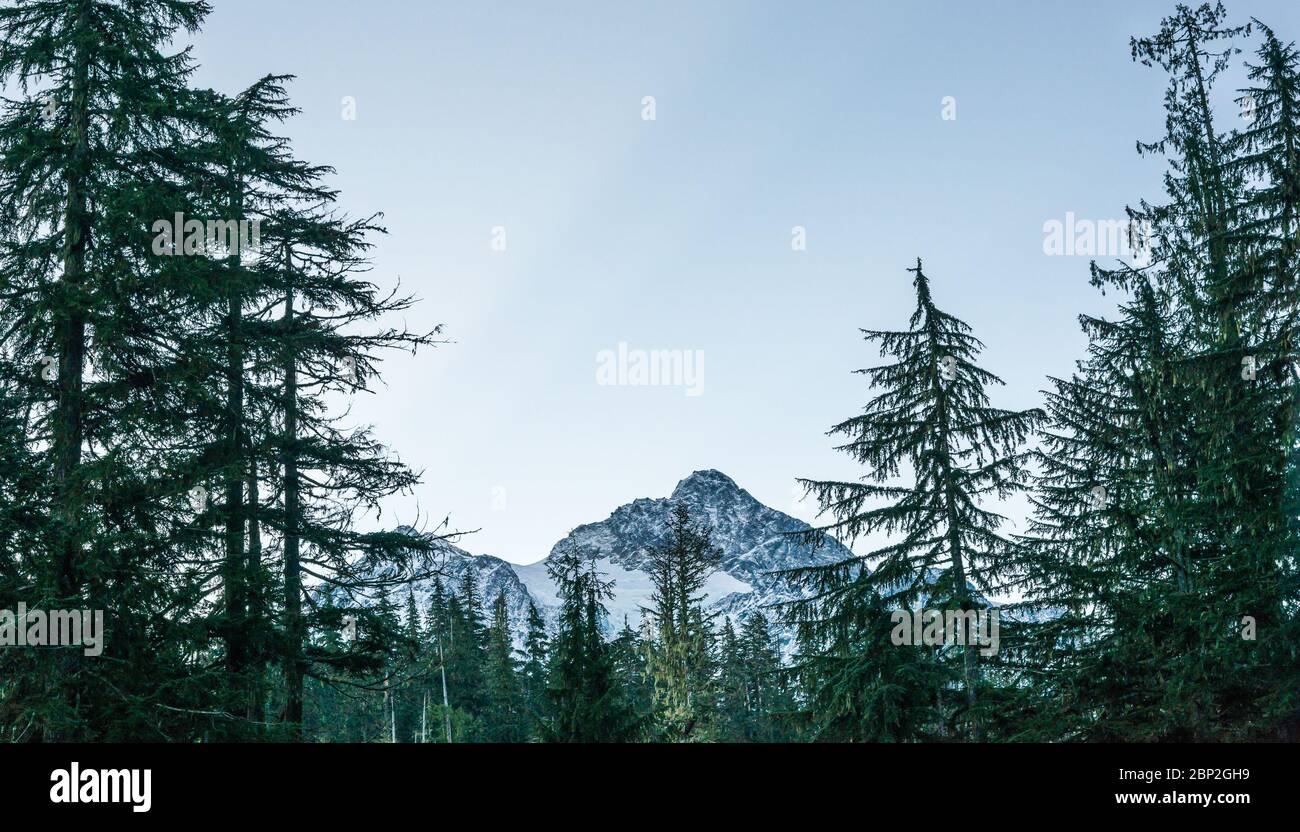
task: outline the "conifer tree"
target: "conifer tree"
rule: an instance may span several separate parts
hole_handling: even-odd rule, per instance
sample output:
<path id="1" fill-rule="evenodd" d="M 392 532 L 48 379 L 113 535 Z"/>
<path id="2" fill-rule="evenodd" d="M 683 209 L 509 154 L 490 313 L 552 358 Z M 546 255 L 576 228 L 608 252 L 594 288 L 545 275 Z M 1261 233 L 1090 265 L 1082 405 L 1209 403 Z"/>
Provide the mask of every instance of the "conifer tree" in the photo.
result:
<path id="1" fill-rule="evenodd" d="M 0 597 L 21 586 L 33 607 L 102 609 L 109 613 L 108 660 L 89 668 L 73 650 L 35 656 L 31 684 L 5 704 L 28 731 L 48 739 L 230 739 L 265 730 L 268 704 L 267 666 L 284 667 L 281 716 L 292 738 L 301 726 L 304 677 L 379 668 L 381 653 L 329 652 L 338 610 L 321 613 L 303 579 L 304 558 L 314 581 L 348 596 L 426 576 L 432 541 L 358 530 L 357 516 L 418 480 L 364 430 L 343 429 L 326 406 L 327 394 L 364 390 L 383 351 L 433 344 L 432 335 L 366 325 L 413 302 L 361 279 L 374 221 L 340 218 L 334 192 L 321 184 L 331 169 L 299 163 L 271 127 L 293 114 L 279 76 L 267 76 L 234 98 L 186 87 L 193 67 L 189 52 L 165 53 L 175 36 L 196 31 L 209 6 L 188 0 L 74 0 L 66 3 L 24 3 L 0 7 L 0 78 L 25 97 L 5 103 L 0 119 L 0 323 L 0 416 L 15 476 L 35 475 L 48 484 L 35 504 L 5 492 L 1 518 L 23 511 L 29 556 L 9 574 L 0 571 Z M 207 244 L 212 230 L 260 221 L 262 246 L 215 250 Z M 176 219 L 172 242 L 161 242 L 158 225 Z"/>
<path id="2" fill-rule="evenodd" d="M 484 637 L 485 633 L 476 571 L 470 566 L 462 575 L 460 593 L 448 598 L 448 641 L 445 658 L 451 704 L 477 721 L 486 710 L 486 694 Z"/>
<path id="3" fill-rule="evenodd" d="M 1298 283 L 1297 266 L 1300 229 L 1300 52 L 1293 42 L 1284 44 L 1270 28 L 1256 19 L 1253 23 L 1263 36 L 1253 64 L 1246 64 L 1251 83 L 1240 91 L 1239 103 L 1247 126 L 1230 137 L 1228 166 L 1255 184 L 1247 186 L 1242 212 L 1245 237 L 1263 275 L 1260 280 L 1261 301 L 1286 350 L 1296 351 L 1295 339 Z"/>
<path id="4" fill-rule="evenodd" d="M 411 644 L 419 644 L 423 639 L 424 629 L 415 600 L 413 590 L 408 587 L 408 591 L 404 617 L 407 641 Z"/>
<path id="5" fill-rule="evenodd" d="M 189 269 L 207 278 L 211 288 L 185 311 L 193 324 L 178 348 L 195 382 L 187 388 L 189 432 L 196 439 L 189 468 L 202 490 L 210 490 L 213 513 L 222 528 L 215 541 L 213 582 L 219 582 L 224 602 L 210 624 L 224 643 L 228 711 L 253 719 L 263 699 L 264 672 L 272 656 L 270 568 L 263 562 L 259 510 L 259 458 L 265 459 L 264 470 L 275 470 L 268 452 L 278 390 L 259 381 L 256 368 L 278 353 L 278 333 L 245 315 L 246 308 L 262 315 L 281 294 L 275 273 L 256 267 L 261 227 L 294 201 L 314 201 L 325 196 L 316 183 L 321 172 L 295 161 L 271 128 L 297 112 L 288 104 L 284 76 L 265 76 L 232 99 L 208 90 L 194 93 L 202 119 L 185 155 L 192 179 L 184 184 L 192 209 L 218 219 L 185 221 L 185 238 L 154 244 L 154 253 L 189 266 L 170 270 L 182 276 Z M 235 719 L 227 726 L 233 739 L 248 731 Z"/>
<path id="6" fill-rule="evenodd" d="M 833 521 L 800 534 L 804 541 L 815 546 L 825 532 L 835 532 L 848 542 L 879 531 L 894 539 L 866 555 L 830 565 L 789 571 L 788 576 L 813 594 L 789 608 L 793 620 L 809 629 L 819 655 L 808 659 L 821 688 L 815 698 L 837 711 L 821 714 L 822 719 L 860 722 L 866 716 L 859 696 L 873 688 L 873 679 L 892 658 L 854 655 L 865 647 L 884 648 L 875 619 L 886 608 L 918 609 L 923 602 L 931 609 L 971 611 L 986 606 L 979 596 L 990 592 L 1000 556 L 1017 545 L 998 533 L 1003 518 L 984 504 L 990 499 L 1005 499 L 1022 487 L 1025 477 L 1023 443 L 1042 418 L 1041 410 L 1013 411 L 991 408 L 984 388 L 1002 381 L 973 363 L 982 346 L 965 323 L 935 307 L 929 284 L 919 259 L 913 270 L 917 304 L 906 331 L 863 331 L 891 363 L 861 371 L 879 391 L 860 414 L 835 426 L 830 433 L 847 438 L 840 448 L 868 469 L 861 482 L 799 480 Z M 969 737 L 979 737 L 978 696 L 980 677 L 973 633 L 961 633 L 959 649 L 942 651 L 960 662 L 964 705 L 959 715 Z M 911 471 L 911 485 L 895 482 L 904 466 Z M 875 572 L 867 571 L 867 562 L 879 559 Z M 868 677 L 845 676 L 856 669 Z"/>
<path id="7" fill-rule="evenodd" d="M 1080 320 L 1090 339 L 1089 354 L 1070 379 L 1055 379 L 1047 396 L 1048 426 L 1043 430 L 1038 479 L 1031 500 L 1035 510 L 1026 544 L 1014 550 L 1004 572 L 1003 589 L 1023 599 L 1007 607 L 1021 623 L 1004 638 L 1004 646 L 1034 670 L 1028 690 L 1037 700 L 1021 712 L 1020 738 L 1077 739 L 1124 725 L 1156 725 L 1167 688 L 1159 673 L 1143 671 L 1172 663 L 1189 645 L 1172 627 L 1167 604 L 1190 582 L 1191 570 L 1179 530 L 1194 483 L 1189 462 L 1190 434 L 1183 417 L 1195 392 L 1179 381 L 1174 304 L 1147 282 L 1139 282 L 1134 300 L 1121 306 L 1117 321 L 1085 316 Z M 1122 704 L 1123 713 L 1104 714 L 1103 703 Z M 1130 663 L 1141 650 L 1158 660 Z"/>
<path id="8" fill-rule="evenodd" d="M 592 558 L 588 558 L 574 545 L 570 544 L 551 555 L 547 561 L 548 575 L 556 586 L 560 609 L 555 634 L 551 642 L 548 675 L 548 709 L 542 728 L 542 739 L 548 742 L 625 742 L 636 738 L 640 728 L 616 676 L 610 646 L 602 634 L 607 612 L 603 602 L 612 595 L 613 582 L 602 579 Z"/>
<path id="9" fill-rule="evenodd" d="M 396 694 L 398 698 L 398 737 L 401 742 L 421 741 L 427 734 L 427 728 L 424 695 L 429 674 L 425 643 L 423 638 L 424 630 L 412 588 L 408 586 L 407 599 L 403 616 L 404 631 L 399 658 L 399 687 Z"/>
<path id="10" fill-rule="evenodd" d="M 257 358 L 268 415 L 266 423 L 276 427 L 255 452 L 267 456 L 258 468 L 281 473 L 270 483 L 277 497 L 258 508 L 258 517 L 282 539 L 282 664 L 286 678 L 285 722 L 291 726 L 301 722 L 303 677 L 365 656 L 308 655 L 309 632 L 325 625 L 308 602 L 303 576 L 304 547 L 312 562 L 312 576 L 329 590 L 354 595 L 402 585 L 431 576 L 439 568 L 435 558 L 446 535 L 361 530 L 357 519 L 367 512 L 377 512 L 382 498 L 414 487 L 420 476 L 399 461 L 365 429 L 343 427 L 343 412 L 329 409 L 326 395 L 363 393 L 374 374 L 379 351 L 411 350 L 433 343 L 433 335 L 389 328 L 367 331 L 366 327 L 380 317 L 409 308 L 414 299 L 381 292 L 361 276 L 367 269 L 368 234 L 383 232 L 372 220 L 348 220 L 329 210 L 337 195 L 318 184 L 329 168 L 306 167 L 301 176 L 315 188 L 315 200 L 282 199 L 263 228 L 257 269 L 277 288 L 280 297 L 262 307 L 260 318 L 248 326 L 273 333 L 275 348 Z"/>
<path id="11" fill-rule="evenodd" d="M 453 721 L 463 724 L 460 714 L 453 712 L 450 701 L 446 662 L 447 648 L 450 638 L 449 602 L 440 576 L 436 575 L 432 578 L 427 626 L 426 638 L 433 691 L 431 713 L 441 725 L 441 731 L 430 737 L 439 742 L 453 742 Z"/>
<path id="12" fill-rule="evenodd" d="M 539 724 L 546 707 L 546 693 L 549 640 L 545 623 L 535 604 L 530 598 L 526 625 L 527 629 L 524 644 L 524 658 L 521 670 L 521 681 L 529 735 L 536 738 L 539 734 Z"/>
<path id="13" fill-rule="evenodd" d="M 485 740 L 492 742 L 524 742 L 527 738 L 527 723 L 525 719 L 523 692 L 520 683 L 518 663 L 515 657 L 507 601 L 502 590 L 493 603 L 492 619 L 486 634 L 485 677 L 486 696 L 485 719 Z"/>
<path id="14" fill-rule="evenodd" d="M 738 640 L 738 649 L 742 664 L 742 676 L 745 686 L 745 699 L 747 719 L 745 738 L 750 741 L 767 742 L 788 741 L 791 737 L 790 717 L 794 707 L 793 699 L 786 688 L 780 653 L 771 635 L 767 619 L 761 611 L 755 611 L 745 618 Z"/>
<path id="15" fill-rule="evenodd" d="M 654 695 L 653 681 L 647 671 L 647 645 L 640 633 L 631 627 L 625 614 L 622 628 L 610 643 L 615 671 L 629 708 L 639 724 L 650 726 L 653 719 Z"/>
<path id="16" fill-rule="evenodd" d="M 1294 356 L 1288 268 L 1288 129 L 1275 123 L 1291 97 L 1285 49 L 1268 32 L 1252 79 L 1266 82 L 1247 91 L 1259 116 L 1243 133 L 1220 133 L 1209 99 L 1217 76 L 1228 67 L 1245 27 L 1227 26 L 1223 6 L 1206 4 L 1194 9 L 1180 5 L 1153 37 L 1133 39 L 1134 59 L 1168 74 L 1165 136 L 1138 149 L 1168 156 L 1167 203 L 1130 212 L 1150 237 L 1150 266 L 1093 267 L 1094 284 L 1131 293 L 1116 322 L 1084 317 L 1091 353 L 1071 381 L 1054 381 L 1034 530 L 1039 542 L 1020 549 L 1019 585 L 1043 613 L 1031 632 L 1037 718 L 1020 730 L 1085 739 L 1227 739 L 1262 735 L 1296 704 L 1284 694 L 1290 661 L 1287 606 L 1295 604 L 1294 521 L 1286 509 L 1287 458 L 1293 448 Z M 1249 620 L 1260 636 L 1243 638 Z"/>
<path id="17" fill-rule="evenodd" d="M 448 624 L 447 598 L 443 583 L 440 575 L 436 575 L 431 579 L 429 598 L 429 608 L 425 617 L 427 640 L 434 641 L 446 637 Z"/>
<path id="18" fill-rule="evenodd" d="M 1296 365 L 1300 350 L 1300 91 L 1300 52 L 1294 42 L 1283 43 L 1272 29 L 1256 19 L 1252 23 L 1263 35 L 1253 63 L 1247 65 L 1250 85 L 1240 91 L 1247 126 L 1233 135 L 1231 164 L 1248 180 L 1242 213 L 1247 249 L 1252 268 L 1260 272 L 1254 339 L 1273 354 L 1263 359 L 1265 392 L 1275 396 L 1260 412 L 1271 419 L 1266 429 L 1275 457 L 1268 479 L 1281 478 L 1280 515 L 1271 515 L 1256 535 L 1272 541 L 1263 548 L 1271 552 L 1277 571 L 1274 595 L 1249 602 L 1252 607 L 1265 610 L 1274 626 L 1263 625 L 1258 662 L 1272 670 L 1263 679 L 1258 671 L 1251 674 L 1260 689 L 1272 689 L 1266 709 L 1284 724 L 1278 736 L 1300 724 L 1299 657 L 1294 646 L 1300 638 L 1300 617 L 1284 611 L 1296 609 L 1300 593 L 1300 568 L 1294 554 L 1300 532 L 1300 379 Z M 1267 577 L 1256 578 L 1266 588 Z M 1277 494 L 1276 488 L 1269 488 L 1269 497 Z"/>
<path id="19" fill-rule="evenodd" d="M 387 590 L 381 590 L 375 605 L 373 615 L 367 617 L 366 623 L 374 628 L 365 634 L 382 655 L 384 660 L 373 689 L 382 694 L 382 706 L 379 713 L 379 724 L 374 727 L 374 737 L 377 741 L 396 743 L 396 723 L 397 701 L 393 682 L 397 675 L 397 665 L 400 653 L 396 648 L 402 627 L 396 608 Z"/>
<path id="20" fill-rule="evenodd" d="M 171 454 L 183 440 L 173 413 L 186 382 L 174 373 L 175 349 L 189 325 L 182 312 L 204 288 L 191 271 L 172 281 L 149 249 L 152 221 L 187 207 L 173 186 L 190 175 L 181 151 L 201 112 L 186 84 L 194 66 L 187 52 L 166 53 L 174 36 L 195 31 L 209 10 L 204 2 L 153 0 L 127 3 L 79 0 L 65 3 L 25 3 L 0 7 L 0 80 L 25 98 L 6 101 L 0 121 L 0 277 L 3 380 L 10 398 L 21 403 L 27 451 L 46 483 L 41 511 L 29 519 L 40 538 L 32 541 L 19 582 L 32 606 L 108 610 L 106 658 L 93 673 L 75 650 L 36 657 L 39 694 L 23 706 L 22 724 L 46 739 L 182 738 L 202 731 L 192 713 L 208 703 L 203 687 L 185 685 L 188 627 L 196 599 L 171 583 L 190 553 L 173 538 L 173 523 L 193 521 Z M 159 688 L 176 693 L 170 709 L 156 707 Z"/>
<path id="21" fill-rule="evenodd" d="M 715 704 L 715 696 L 711 648 L 713 635 L 712 621 L 717 615 L 705 613 L 703 588 L 709 577 L 721 564 L 721 550 L 712 542 L 712 529 L 694 524 L 685 503 L 677 503 L 667 521 L 667 539 L 648 551 L 648 571 L 653 587 L 651 606 L 647 611 L 654 625 L 654 637 L 647 645 L 647 671 L 654 682 L 656 722 L 659 731 L 669 741 L 687 741 L 707 738 Z"/>
<path id="22" fill-rule="evenodd" d="M 718 642 L 718 702 L 716 740 L 723 742 L 740 742 L 748 739 L 750 724 L 748 679 L 743 652 L 730 617 L 725 617 Z"/>

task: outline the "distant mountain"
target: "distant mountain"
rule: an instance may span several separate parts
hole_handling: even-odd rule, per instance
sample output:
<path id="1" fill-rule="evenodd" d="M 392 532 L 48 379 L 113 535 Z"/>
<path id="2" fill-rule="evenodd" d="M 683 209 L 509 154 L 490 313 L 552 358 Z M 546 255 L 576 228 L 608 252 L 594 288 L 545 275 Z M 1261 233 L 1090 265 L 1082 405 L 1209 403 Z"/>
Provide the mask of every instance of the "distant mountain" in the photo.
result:
<path id="1" fill-rule="evenodd" d="M 648 549 L 666 540 L 668 516 L 677 502 L 686 504 L 693 520 L 712 526 L 714 543 L 722 550 L 721 568 L 707 580 L 705 606 L 737 621 L 751 612 L 794 597 L 791 589 L 771 573 L 783 569 L 836 562 L 852 556 L 851 551 L 828 535 L 817 548 L 797 543 L 788 533 L 810 529 L 808 524 L 761 503 L 726 475 L 713 469 L 693 472 L 666 498 L 641 498 L 619 507 L 605 520 L 577 527 L 542 560 L 526 565 L 515 565 L 491 556 L 474 556 L 453 545 L 443 543 L 448 584 L 458 587 L 466 569 L 475 569 L 486 605 L 504 590 L 516 632 L 516 642 L 521 643 L 530 599 L 551 623 L 559 601 L 546 570 L 547 562 L 567 540 L 596 556 L 598 567 L 614 583 L 615 598 L 608 603 L 610 632 L 621 627 L 625 616 L 634 629 L 640 625 L 641 608 L 650 604 L 651 585 L 645 569 Z M 429 582 L 420 582 L 415 589 L 421 612 L 427 610 Z M 768 609 L 767 616 L 775 625 L 775 612 Z M 782 632 L 782 640 L 788 646 L 790 634 Z"/>

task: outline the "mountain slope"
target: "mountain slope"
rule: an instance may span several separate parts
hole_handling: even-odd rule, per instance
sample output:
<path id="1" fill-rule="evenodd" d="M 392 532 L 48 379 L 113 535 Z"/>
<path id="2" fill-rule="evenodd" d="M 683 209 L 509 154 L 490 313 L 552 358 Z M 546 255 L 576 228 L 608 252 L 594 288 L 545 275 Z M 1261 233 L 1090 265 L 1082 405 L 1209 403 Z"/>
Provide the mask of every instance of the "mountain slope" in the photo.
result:
<path id="1" fill-rule="evenodd" d="M 708 469 L 690 474 L 665 498 L 641 498 L 617 508 L 606 520 L 579 526 L 553 547 L 546 558 L 528 565 L 513 565 L 494 557 L 473 555 L 445 543 L 446 585 L 458 588 L 466 569 L 475 569 L 487 607 L 501 590 L 506 593 L 517 642 L 521 642 L 530 599 L 550 622 L 558 602 L 553 585 L 546 573 L 546 563 L 566 541 L 581 547 L 596 558 L 599 569 L 615 582 L 615 598 L 608 603 L 610 632 L 621 627 L 625 618 L 635 629 L 640 624 L 642 608 L 650 604 L 651 585 L 645 569 L 648 549 L 666 540 L 668 515 L 676 502 L 686 503 L 693 520 L 712 526 L 714 543 L 722 550 L 721 568 L 710 577 L 705 589 L 705 607 L 734 619 L 796 596 L 771 572 L 794 567 L 835 562 L 853 556 L 847 548 L 828 535 L 817 548 L 798 544 L 787 533 L 809 529 L 806 523 L 762 504 L 723 473 Z M 427 610 L 428 582 L 421 582 L 415 589 L 422 613 Z M 775 624 L 775 612 L 767 609 L 768 618 Z M 782 633 L 782 641 L 789 644 L 788 634 Z"/>
<path id="2" fill-rule="evenodd" d="M 798 544 L 785 533 L 808 529 L 808 524 L 762 504 L 724 474 L 713 470 L 697 471 L 680 482 L 669 498 L 639 499 L 618 508 L 606 520 L 577 527 L 551 550 L 551 555 L 568 542 L 596 555 L 600 568 L 614 580 L 616 596 L 609 604 L 611 623 L 620 627 L 625 614 L 633 628 L 639 625 L 642 607 L 649 605 L 651 588 L 645 569 L 648 549 L 666 540 L 668 514 L 677 502 L 686 504 L 694 521 L 708 524 L 713 530 L 714 543 L 723 551 L 721 569 L 711 576 L 705 588 L 707 607 L 730 616 L 741 615 L 793 596 L 771 572 L 798 566 L 842 560 L 853 554 L 828 535 L 817 550 Z M 514 569 L 534 597 L 554 604 L 554 587 L 546 576 L 545 560 Z"/>

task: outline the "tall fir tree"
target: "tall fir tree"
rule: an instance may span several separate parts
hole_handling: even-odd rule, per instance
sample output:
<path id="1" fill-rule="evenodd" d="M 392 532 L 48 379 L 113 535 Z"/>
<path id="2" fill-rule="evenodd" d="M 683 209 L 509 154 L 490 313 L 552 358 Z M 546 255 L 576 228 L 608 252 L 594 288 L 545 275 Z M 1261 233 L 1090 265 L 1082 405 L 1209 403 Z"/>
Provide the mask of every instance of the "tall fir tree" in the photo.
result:
<path id="1" fill-rule="evenodd" d="M 723 622 L 717 643 L 718 701 L 715 737 L 720 742 L 740 742 L 748 739 L 750 723 L 748 679 L 743 651 L 729 616 Z"/>
<path id="2" fill-rule="evenodd" d="M 613 582 L 600 577 L 595 561 L 571 543 L 547 558 L 548 575 L 556 587 L 560 607 L 555 634 L 550 644 L 547 692 L 548 708 L 541 729 L 542 740 L 549 742 L 622 742 L 636 739 L 641 729 L 620 685 L 614 668 L 612 651 L 603 633 L 607 611 L 603 602 L 612 595 Z"/>
<path id="3" fill-rule="evenodd" d="M 493 602 L 491 622 L 486 633 L 485 668 L 485 740 L 492 742 L 522 742 L 527 740 L 528 723 L 525 717 L 525 701 L 520 681 L 518 662 L 515 657 L 507 600 L 502 590 Z"/>
<path id="4" fill-rule="evenodd" d="M 1194 391 L 1179 380 L 1174 301 L 1147 282 L 1135 283 L 1135 299 L 1121 306 L 1117 321 L 1082 315 L 1081 323 L 1090 340 L 1088 356 L 1069 379 L 1052 379 L 1053 389 L 1046 393 L 1049 418 L 1037 456 L 1039 474 L 1031 500 L 1034 511 L 1024 545 L 1013 551 L 1001 586 L 1022 600 L 1007 606 L 1022 623 L 1003 646 L 1033 672 L 1019 691 L 1032 699 L 1013 707 L 1018 725 L 1010 738 L 1059 739 L 1116 738 L 1103 732 L 1159 726 L 1167 688 L 1160 672 L 1190 646 L 1173 628 L 1167 600 L 1190 582 L 1190 571 L 1179 531 L 1193 483 L 1190 465 L 1190 435 L 1183 419 Z"/>
<path id="5" fill-rule="evenodd" d="M 200 548 L 176 536 L 176 526 L 194 523 L 174 454 L 186 439 L 173 414 L 190 383 L 175 359 L 192 326 L 186 314 L 208 289 L 201 265 L 173 269 L 152 254 L 148 231 L 156 219 L 187 209 L 183 191 L 193 172 L 183 150 L 203 119 L 203 109 L 187 85 L 194 66 L 187 51 L 167 53 L 175 36 L 196 31 L 209 9 L 206 3 L 170 0 L 23 4 L 0 7 L 0 80 L 28 98 L 6 101 L 0 123 L 0 222 L 5 227 L 0 263 L 3 377 L 10 399 L 22 403 L 25 464 L 36 466 L 49 486 L 32 528 L 40 530 L 26 551 L 17 583 L 33 607 L 107 610 L 106 661 L 90 667 L 75 650 L 35 657 L 33 698 L 17 705 L 25 732 L 54 740 L 175 739 L 197 736 L 208 722 L 195 713 L 212 704 L 205 686 L 186 684 L 195 643 L 187 637 L 202 596 L 182 585 L 185 565 Z M 172 692 L 171 702 L 159 702 L 159 690 Z"/>
<path id="6" fill-rule="evenodd" d="M 1294 343 L 1288 303 L 1295 277 L 1284 274 L 1288 258 L 1288 129 L 1275 123 L 1290 96 L 1285 50 L 1268 32 L 1252 78 L 1266 83 L 1248 90 L 1254 121 L 1244 132 L 1221 133 L 1210 101 L 1215 82 L 1239 50 L 1232 43 L 1248 29 L 1227 24 L 1223 5 L 1179 6 L 1154 36 L 1133 39 L 1133 58 L 1168 75 L 1165 136 L 1138 149 L 1167 156 L 1166 203 L 1130 211 L 1150 239 L 1150 265 L 1093 266 L 1093 283 L 1131 294 L 1117 322 L 1085 317 L 1091 353 L 1074 378 L 1048 396 L 1054 429 L 1046 437 L 1034 532 L 1039 537 L 1018 574 L 1045 612 L 1032 648 L 1036 683 L 1031 689 L 1045 710 L 1031 730 L 1086 739 L 1238 739 L 1263 735 L 1296 706 L 1285 691 L 1292 658 L 1287 609 L 1296 603 L 1294 518 L 1287 513 L 1287 459 L 1293 449 Z"/>
<path id="7" fill-rule="evenodd" d="M 863 331 L 891 363 L 861 371 L 879 391 L 860 414 L 837 425 L 830 431 L 849 440 L 839 448 L 868 469 L 861 482 L 799 480 L 833 521 L 799 534 L 804 541 L 815 546 L 828 531 L 850 542 L 879 531 L 894 539 L 867 554 L 830 565 L 793 570 L 785 574 L 812 594 L 789 608 L 793 621 L 809 630 L 818 655 L 807 659 L 819 685 L 838 689 L 818 691 L 816 700 L 848 711 L 818 715 L 823 720 L 859 722 L 877 705 L 860 701 L 859 692 L 873 689 L 873 678 L 890 659 L 864 662 L 856 652 L 868 644 L 883 648 L 875 618 L 886 608 L 972 611 L 987 606 L 1001 556 L 1018 545 L 998 532 L 1004 519 L 985 504 L 990 500 L 1008 498 L 1022 488 L 1026 474 L 1022 445 L 1044 416 L 1039 410 L 1012 411 L 990 407 L 985 388 L 1002 380 L 973 363 L 983 346 L 964 322 L 936 308 L 920 259 L 912 272 L 917 304 L 906 331 Z M 956 640 L 963 646 L 939 651 L 938 658 L 959 663 L 964 703 L 952 714 L 967 737 L 980 737 L 978 649 L 973 634 L 963 627 Z M 911 471 L 911 485 L 895 482 L 905 465 Z M 868 676 L 844 675 L 854 667 Z M 872 560 L 880 560 L 874 573 L 866 567 Z M 893 650 L 918 650 L 914 645 Z"/>
<path id="8" fill-rule="evenodd" d="M 485 632 L 477 573 L 471 566 L 462 573 L 460 592 L 448 599 L 449 630 L 446 663 L 452 704 L 474 719 L 476 726 L 486 709 L 486 693 L 484 636 Z M 480 736 L 477 727 L 472 735 L 475 740 Z"/>
<path id="9" fill-rule="evenodd" d="M 712 529 L 692 521 L 688 507 L 678 502 L 667 519 L 667 539 L 648 550 L 648 571 L 653 589 L 647 614 L 653 622 L 653 637 L 647 644 L 647 671 L 654 683 L 656 728 L 665 739 L 676 742 L 707 739 L 713 726 L 716 691 L 711 651 L 713 638 L 712 622 L 716 615 L 704 611 L 704 585 L 721 563 L 722 551 L 712 542 Z"/>
<path id="10" fill-rule="evenodd" d="M 521 669 L 521 681 L 529 736 L 535 738 L 540 735 L 540 723 L 546 707 L 546 693 L 549 640 L 545 622 L 532 599 L 529 599 L 524 646 L 524 657 Z"/>
<path id="11" fill-rule="evenodd" d="M 755 611 L 745 618 L 738 640 L 745 694 L 746 724 L 744 738 L 749 741 L 760 742 L 788 741 L 793 735 L 791 716 L 794 710 L 794 701 L 787 686 L 779 649 L 770 631 L 767 617 L 760 611 Z"/>

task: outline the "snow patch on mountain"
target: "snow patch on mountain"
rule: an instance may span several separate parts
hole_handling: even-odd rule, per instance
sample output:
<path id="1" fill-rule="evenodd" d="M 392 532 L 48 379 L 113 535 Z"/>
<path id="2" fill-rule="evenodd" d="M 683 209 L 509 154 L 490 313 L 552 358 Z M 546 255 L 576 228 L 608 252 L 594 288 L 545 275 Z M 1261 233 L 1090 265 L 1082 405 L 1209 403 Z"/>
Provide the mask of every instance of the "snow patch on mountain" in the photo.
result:
<path id="1" fill-rule="evenodd" d="M 559 601 L 545 565 L 565 545 L 576 545 L 595 558 L 598 569 L 614 584 L 614 596 L 607 604 L 609 633 L 621 628 L 625 619 L 634 628 L 639 627 L 644 608 L 650 607 L 652 588 L 646 569 L 649 550 L 667 540 L 667 519 L 678 502 L 686 504 L 693 521 L 713 528 L 713 541 L 722 550 L 721 567 L 710 576 L 704 589 L 706 609 L 737 621 L 758 610 L 766 614 L 782 642 L 788 647 L 790 634 L 776 626 L 778 613 L 772 606 L 799 596 L 797 591 L 775 573 L 785 569 L 837 562 L 853 556 L 851 551 L 827 534 L 816 547 L 798 542 L 790 533 L 809 530 L 809 524 L 762 504 L 729 477 L 716 470 L 696 471 L 680 482 L 668 498 L 640 498 L 615 509 L 605 520 L 577 527 L 537 562 L 519 566 L 487 555 L 474 556 L 453 545 L 443 543 L 445 566 L 443 582 L 450 589 L 458 589 L 466 569 L 474 569 L 487 610 L 499 592 L 505 592 L 517 643 L 521 645 L 529 602 L 534 602 L 548 623 L 553 622 Z M 431 581 L 421 581 L 414 587 L 421 612 L 427 611 Z"/>

